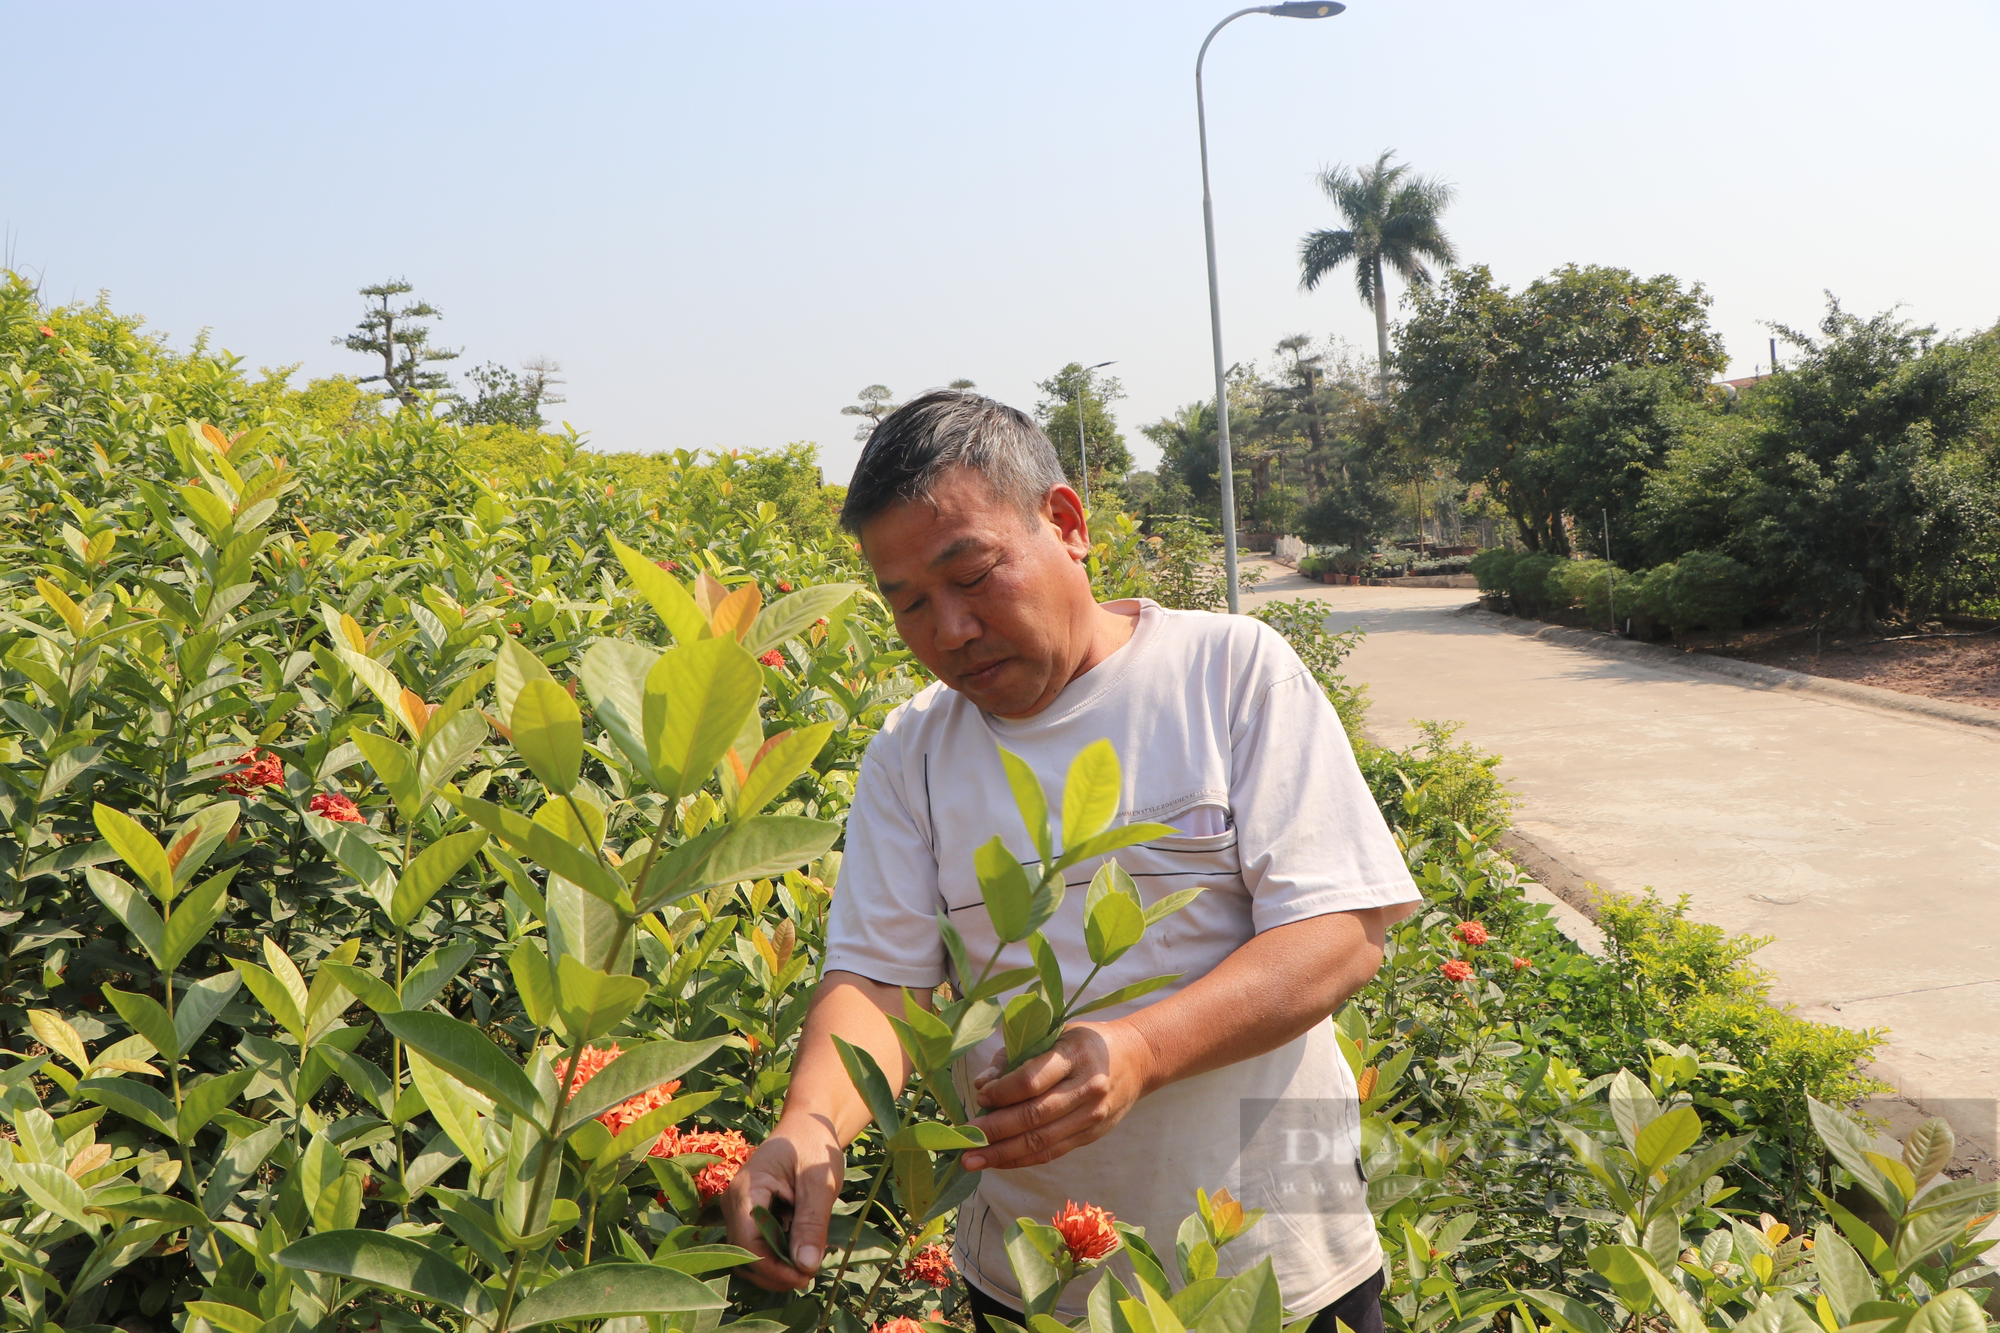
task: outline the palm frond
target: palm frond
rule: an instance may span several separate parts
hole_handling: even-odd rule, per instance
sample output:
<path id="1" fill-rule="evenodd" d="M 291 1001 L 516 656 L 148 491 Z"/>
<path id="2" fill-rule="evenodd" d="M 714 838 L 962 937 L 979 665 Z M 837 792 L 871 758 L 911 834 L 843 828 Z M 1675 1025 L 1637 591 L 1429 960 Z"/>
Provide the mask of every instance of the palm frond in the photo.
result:
<path id="1" fill-rule="evenodd" d="M 1321 229 L 1309 233 L 1300 243 L 1301 288 L 1309 292 L 1314 290 L 1326 275 L 1356 256 L 1358 239 L 1354 231 Z"/>

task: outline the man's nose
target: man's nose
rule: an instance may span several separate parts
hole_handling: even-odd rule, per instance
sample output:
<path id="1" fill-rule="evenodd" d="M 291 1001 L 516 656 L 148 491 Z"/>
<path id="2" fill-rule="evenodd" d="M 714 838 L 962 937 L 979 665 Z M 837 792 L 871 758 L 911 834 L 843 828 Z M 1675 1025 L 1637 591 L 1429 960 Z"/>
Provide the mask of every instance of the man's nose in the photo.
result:
<path id="1" fill-rule="evenodd" d="M 943 597 L 936 600 L 937 614 L 935 625 L 935 642 L 942 652 L 955 652 L 979 637 L 982 630 L 980 623 L 963 600 L 955 597 Z"/>

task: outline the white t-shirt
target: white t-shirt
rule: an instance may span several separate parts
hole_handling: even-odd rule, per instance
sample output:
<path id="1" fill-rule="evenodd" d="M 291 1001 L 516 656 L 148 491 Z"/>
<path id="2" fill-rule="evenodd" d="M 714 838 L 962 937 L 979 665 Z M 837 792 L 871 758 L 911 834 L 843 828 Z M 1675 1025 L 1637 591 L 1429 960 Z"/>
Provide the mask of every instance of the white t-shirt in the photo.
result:
<path id="1" fill-rule="evenodd" d="M 997 835 L 1025 862 L 1037 858 L 1007 786 L 997 746 L 1022 757 L 1040 777 L 1059 818 L 1061 784 L 1073 757 L 1088 744 L 1108 737 L 1121 760 L 1123 794 L 1116 822 L 1159 821 L 1184 831 L 1114 854 L 1147 902 L 1186 887 L 1206 886 L 1194 903 L 1161 922 L 1091 985 L 1096 995 L 1157 974 L 1181 974 L 1176 986 L 1089 1016 L 1093 1022 L 1124 1016 L 1199 978 L 1260 931 L 1324 914 L 1414 902 L 1420 896 L 1367 788 L 1333 708 L 1290 646 L 1274 630 L 1251 618 L 1166 610 L 1147 600 L 1106 604 L 1139 620 L 1130 641 L 1029 719 L 999 719 L 937 683 L 893 711 L 863 761 L 829 926 L 825 967 L 923 991 L 949 975 L 935 914 L 944 910 L 982 963 L 997 943 L 974 873 L 974 848 Z M 1223 1276 L 1272 1258 L 1287 1307 L 1302 1314 L 1321 1309 L 1369 1277 L 1383 1262 L 1360 1177 L 1357 1091 L 1329 1019 L 1278 1050 L 1172 1084 L 1141 1100 L 1107 1136 L 1046 1165 L 988 1172 L 958 1214 L 956 1261 L 968 1280 L 1001 1301 L 1020 1303 L 1001 1237 L 1016 1216 L 1048 1220 L 1069 1200 L 1094 1203 L 1139 1227 L 1171 1267 L 1177 1226 L 1195 1207 L 1194 1190 L 1223 1188 L 1268 1216 L 1221 1252 Z M 1043 929 L 1073 990 L 1091 971 L 1083 934 L 1083 893 L 1100 860 L 1069 868 L 1065 902 Z M 960 1064 L 961 1090 L 1003 1044 L 997 1033 Z M 1081 1315 L 1092 1282 L 1073 1284 L 1061 1313 Z M 999 967 L 1032 966 L 1025 944 L 1004 949 Z"/>

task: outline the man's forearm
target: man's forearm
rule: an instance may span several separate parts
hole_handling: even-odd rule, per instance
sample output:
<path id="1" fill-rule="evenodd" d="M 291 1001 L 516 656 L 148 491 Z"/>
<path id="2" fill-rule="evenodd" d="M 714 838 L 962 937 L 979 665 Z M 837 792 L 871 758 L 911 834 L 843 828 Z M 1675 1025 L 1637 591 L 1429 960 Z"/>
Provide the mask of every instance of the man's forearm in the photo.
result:
<path id="1" fill-rule="evenodd" d="M 783 1120 L 806 1116 L 824 1121 L 843 1145 L 853 1140 L 868 1123 L 870 1115 L 830 1040 L 835 1035 L 872 1054 L 895 1088 L 901 1089 L 911 1069 L 885 1014 L 902 1012 L 901 988 L 874 982 L 853 973 L 834 971 L 823 977 L 806 1019 L 784 1105 Z"/>
<path id="2" fill-rule="evenodd" d="M 1276 1049 L 1306 1032 L 1367 984 L 1381 964 L 1386 911 L 1335 913 L 1275 927 L 1246 942 L 1209 973 L 1167 999 L 1136 1012 L 1123 1021 L 1143 1037 L 1150 1059 L 1144 1082 L 1144 1092 Z"/>

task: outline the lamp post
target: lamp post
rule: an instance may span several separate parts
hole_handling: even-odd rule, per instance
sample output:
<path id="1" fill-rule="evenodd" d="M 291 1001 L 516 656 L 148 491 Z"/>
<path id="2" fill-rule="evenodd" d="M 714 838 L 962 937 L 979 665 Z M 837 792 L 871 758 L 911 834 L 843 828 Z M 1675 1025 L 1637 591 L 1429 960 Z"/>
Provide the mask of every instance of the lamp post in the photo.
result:
<path id="1" fill-rule="evenodd" d="M 1203 193 L 1202 197 L 1216 392 L 1219 474 L 1224 530 L 1228 612 L 1239 612 L 1236 520 L 1226 386 L 1219 307 L 1219 295 L 1202 86 L 1202 68 L 1208 46 L 1224 26 L 1247 14 L 1309 19 L 1329 17 L 1343 12 L 1346 6 L 1336 0 L 1319 0 L 1311 3 L 1288 3 L 1247 8 L 1228 15 L 1212 29 L 1200 47 L 1195 75 Z"/>
<path id="2" fill-rule="evenodd" d="M 1089 485 L 1085 417 L 1085 401 L 1087 397 L 1090 375 L 1094 370 L 1118 363 L 1112 360 L 1085 367 L 1080 373 L 1078 402 L 1079 418 L 1079 446 L 1081 478 L 1083 485 L 1082 498 L 1087 511 L 1089 507 Z"/>

